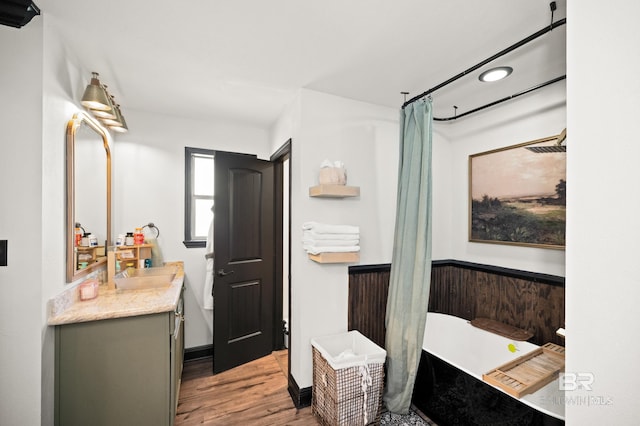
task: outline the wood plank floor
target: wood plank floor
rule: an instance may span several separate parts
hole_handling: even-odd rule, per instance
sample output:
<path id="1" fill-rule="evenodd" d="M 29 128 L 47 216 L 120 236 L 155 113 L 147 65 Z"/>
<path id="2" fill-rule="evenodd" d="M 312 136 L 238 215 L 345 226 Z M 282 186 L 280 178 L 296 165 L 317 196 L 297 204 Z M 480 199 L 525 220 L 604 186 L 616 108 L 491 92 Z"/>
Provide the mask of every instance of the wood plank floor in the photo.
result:
<path id="1" fill-rule="evenodd" d="M 212 358 L 187 362 L 184 366 L 175 426 L 207 425 L 242 425 L 255 426 L 300 425 L 311 426 L 320 424 L 312 414 L 311 407 L 296 409 L 287 389 L 287 350 L 272 353 L 272 354 L 247 364 L 216 375 L 212 374 Z"/>

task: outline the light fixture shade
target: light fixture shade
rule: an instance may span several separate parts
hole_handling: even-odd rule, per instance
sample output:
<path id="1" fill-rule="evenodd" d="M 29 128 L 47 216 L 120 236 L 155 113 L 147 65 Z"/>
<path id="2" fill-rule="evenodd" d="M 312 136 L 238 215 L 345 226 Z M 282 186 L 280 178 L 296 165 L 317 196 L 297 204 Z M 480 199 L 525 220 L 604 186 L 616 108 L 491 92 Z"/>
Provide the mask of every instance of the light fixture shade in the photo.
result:
<path id="1" fill-rule="evenodd" d="M 120 106 L 114 103 L 114 111 L 117 117 L 113 119 L 104 119 L 100 118 L 103 124 L 104 124 L 112 130 L 118 132 L 123 133 L 128 131 L 128 128 L 126 122 L 123 117 L 120 110 Z"/>
<path id="2" fill-rule="evenodd" d="M 116 104 L 114 96 L 107 91 L 107 86 L 100 83 L 97 72 L 92 72 L 92 76 L 91 81 L 85 90 L 81 103 L 106 127 L 116 132 L 127 132 L 128 128 L 120 109 L 120 105 Z"/>
<path id="3" fill-rule="evenodd" d="M 104 110 L 101 110 L 91 109 L 92 114 L 96 117 L 100 119 L 110 119 L 112 120 L 116 118 L 116 115 L 112 112 L 113 110 L 108 111 Z"/>
<path id="4" fill-rule="evenodd" d="M 116 119 L 106 118 L 98 118 L 103 124 L 110 127 L 120 125 L 120 124 Z"/>
<path id="5" fill-rule="evenodd" d="M 82 105 L 90 109 L 100 111 L 109 111 L 111 108 L 108 96 L 105 90 L 100 83 L 98 77 L 98 73 L 93 72 L 90 84 L 86 88 L 81 101 Z"/>
<path id="6" fill-rule="evenodd" d="M 116 115 L 116 119 L 118 122 L 118 124 L 109 127 L 113 130 L 120 133 L 124 133 L 128 131 L 128 128 L 125 120 L 121 113 L 120 106 L 121 105 L 116 105 L 115 108 Z"/>
<path id="7" fill-rule="evenodd" d="M 112 95 L 108 92 L 106 84 L 103 87 L 104 91 L 107 96 L 109 107 L 109 109 L 103 110 L 91 108 L 90 109 L 92 113 L 96 118 L 103 119 L 109 119 L 116 120 L 115 106 L 114 108 L 115 103 Z"/>

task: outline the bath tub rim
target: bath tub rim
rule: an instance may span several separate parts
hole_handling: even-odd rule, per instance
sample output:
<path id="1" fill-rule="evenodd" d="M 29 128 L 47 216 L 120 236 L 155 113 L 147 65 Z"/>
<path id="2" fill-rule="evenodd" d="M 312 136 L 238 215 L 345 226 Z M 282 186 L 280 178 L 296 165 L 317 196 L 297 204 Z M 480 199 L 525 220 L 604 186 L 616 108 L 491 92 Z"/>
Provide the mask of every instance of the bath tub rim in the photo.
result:
<path id="1" fill-rule="evenodd" d="M 507 395 L 540 412 L 560 420 L 565 420 L 565 392 L 560 390 L 558 377 L 554 380 L 535 392 L 517 398 L 498 387 L 484 381 L 482 376 L 489 371 L 498 367 L 509 361 L 538 348 L 540 346 L 529 342 L 515 342 L 507 338 L 476 327 L 472 326 L 469 320 L 453 315 L 428 311 L 423 340 L 422 350 L 440 359 L 450 365 L 479 380 L 489 386 Z M 505 351 L 509 343 L 516 343 L 519 348 L 519 352 L 512 354 L 500 353 L 501 358 L 494 361 L 487 361 L 486 367 L 479 367 L 468 359 L 463 358 L 469 354 L 465 351 L 456 351 L 449 347 L 450 341 L 443 343 L 441 347 L 436 347 L 440 343 L 436 339 L 426 338 L 437 329 L 441 329 L 443 324 L 448 321 L 451 327 L 464 329 L 468 328 L 469 334 L 485 338 L 490 342 L 498 344 L 502 343 Z M 428 326 L 431 318 L 431 328 Z"/>

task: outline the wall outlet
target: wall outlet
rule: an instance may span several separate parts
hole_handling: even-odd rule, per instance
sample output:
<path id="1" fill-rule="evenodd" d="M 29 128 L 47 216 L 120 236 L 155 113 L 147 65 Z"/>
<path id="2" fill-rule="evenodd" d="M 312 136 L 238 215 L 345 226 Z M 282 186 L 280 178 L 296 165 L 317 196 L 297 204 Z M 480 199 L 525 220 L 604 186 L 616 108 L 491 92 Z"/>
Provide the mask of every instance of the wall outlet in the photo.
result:
<path id="1" fill-rule="evenodd" d="M 7 266 L 7 252 L 8 240 L 0 240 L 0 266 Z"/>

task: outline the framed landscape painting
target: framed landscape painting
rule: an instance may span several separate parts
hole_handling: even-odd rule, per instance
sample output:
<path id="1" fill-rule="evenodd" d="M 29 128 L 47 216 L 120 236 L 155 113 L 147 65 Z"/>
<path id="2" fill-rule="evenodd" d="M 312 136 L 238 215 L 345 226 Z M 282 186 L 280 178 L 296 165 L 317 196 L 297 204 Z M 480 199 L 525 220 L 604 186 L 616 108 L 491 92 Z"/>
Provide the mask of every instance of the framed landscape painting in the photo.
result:
<path id="1" fill-rule="evenodd" d="M 560 136 L 554 136 L 477 154 L 469 155 L 469 241 L 485 243 L 506 244 L 557 249 L 565 249 L 566 209 L 566 145 L 558 143 Z"/>

